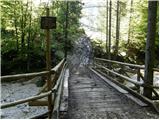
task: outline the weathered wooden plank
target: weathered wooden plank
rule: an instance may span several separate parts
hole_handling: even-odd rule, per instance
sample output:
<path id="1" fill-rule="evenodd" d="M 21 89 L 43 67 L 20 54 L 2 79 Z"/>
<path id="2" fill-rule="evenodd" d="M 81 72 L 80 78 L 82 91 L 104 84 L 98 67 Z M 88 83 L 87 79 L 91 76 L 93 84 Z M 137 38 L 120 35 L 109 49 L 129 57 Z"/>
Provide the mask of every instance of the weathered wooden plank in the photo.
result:
<path id="1" fill-rule="evenodd" d="M 91 68 L 90 69 L 91 71 L 97 75 L 103 80 L 113 87 L 120 92 L 125 94 L 129 92 L 125 90 L 120 87 L 114 83 L 110 81 L 101 75 L 97 72 Z"/>
<path id="2" fill-rule="evenodd" d="M 50 70 L 53 72 L 58 72 L 60 68 L 63 64 L 65 61 L 65 59 L 62 59 L 55 67 Z"/>
<path id="3" fill-rule="evenodd" d="M 63 85 L 64 77 L 66 69 L 65 70 L 66 65 L 65 67 L 66 63 L 64 63 L 60 76 L 54 88 L 56 90 L 55 95 L 54 102 L 53 100 L 54 105 L 52 115 L 54 116 L 51 118 L 59 118 L 59 114 L 60 104 L 60 98 L 62 94 L 62 91 L 63 87 L 62 89 Z"/>
<path id="4" fill-rule="evenodd" d="M 125 94 L 127 97 L 131 99 L 139 105 L 144 107 L 148 106 L 148 105 L 139 99 L 130 94 Z"/>
<path id="5" fill-rule="evenodd" d="M 153 108 L 154 108 L 154 109 L 157 113 L 159 110 L 154 104 L 152 101 L 143 96 L 138 93 L 137 93 L 133 90 L 129 88 L 118 82 L 109 76 L 107 75 L 104 76 L 106 77 L 121 87 L 129 92 L 133 95 L 140 99 L 141 100 L 148 104 Z"/>
<path id="6" fill-rule="evenodd" d="M 41 88 L 37 94 L 37 95 L 41 94 L 41 93 L 46 91 L 47 87 L 47 83 L 45 83 L 42 88 Z M 51 84 L 53 84 L 54 80 L 55 82 L 56 76 L 55 78 L 56 74 L 55 74 L 51 76 Z"/>
<path id="7" fill-rule="evenodd" d="M 63 93 L 62 94 L 60 108 L 60 112 L 67 112 L 68 108 L 68 95 L 69 97 L 68 88 L 68 83 L 69 73 L 69 69 L 67 69 L 65 73 L 64 80 L 63 89 Z"/>
<path id="8" fill-rule="evenodd" d="M 46 119 L 48 116 L 48 112 L 46 112 L 32 117 L 29 119 Z"/>
<path id="9" fill-rule="evenodd" d="M 121 113 L 124 113 L 123 116 L 128 115 L 125 117 L 129 118 L 133 118 L 135 117 L 132 117 L 137 115 L 137 119 L 139 117 L 137 113 L 133 112 L 134 111 L 140 110 L 140 111 L 144 110 L 143 108 L 127 97 L 122 93 L 121 93 L 108 84 L 104 82 L 102 82 L 103 80 L 98 76 L 94 73 L 87 69 L 87 70 L 83 68 L 79 67 L 77 70 L 79 74 L 72 74 L 69 80 L 69 91 L 70 89 L 68 115 L 70 119 L 73 118 L 77 118 L 81 119 L 88 118 L 108 118 L 108 116 L 111 118 L 123 118 Z M 144 118 L 147 116 L 145 112 L 141 117 Z M 97 85 L 92 87 L 89 87 L 95 84 L 95 83 L 99 85 Z M 87 83 L 83 83 L 84 80 Z M 124 94 L 128 94 L 128 91 L 127 93 Z M 130 113 L 127 112 L 129 111 Z"/>
<path id="10" fill-rule="evenodd" d="M 48 101 L 46 100 L 34 100 L 36 101 L 31 101 L 28 103 L 30 107 L 31 106 L 48 106 Z"/>
<path id="11" fill-rule="evenodd" d="M 134 81 L 134 80 L 130 78 L 120 74 L 109 69 L 100 65 L 96 64 L 94 65 L 97 65 L 99 67 L 105 69 L 103 70 L 109 71 L 109 72 L 118 76 L 136 85 L 142 86 L 144 83 L 136 81 Z"/>
<path id="12" fill-rule="evenodd" d="M 24 99 L 18 100 L 14 102 L 6 103 L 1 105 L 1 109 L 14 106 L 20 104 L 28 102 L 34 100 L 42 98 L 47 96 L 52 93 L 52 91 L 48 91 L 50 92 L 42 93 L 42 94 L 31 97 Z"/>
<path id="13" fill-rule="evenodd" d="M 48 74 L 50 72 L 48 71 L 41 71 L 43 72 L 39 72 L 29 73 L 21 74 L 11 75 L 1 76 L 1 80 L 4 81 L 10 81 L 14 79 L 18 80 L 16 79 L 26 78 L 39 76 L 43 76 Z M 52 69 L 51 70 L 52 73 L 57 72 L 60 68 L 64 62 L 64 60 L 63 58 L 59 64 L 58 64 Z"/>
<path id="14" fill-rule="evenodd" d="M 22 74 L 11 75 L 1 76 L 2 83 L 4 81 L 10 81 L 14 79 L 18 80 L 16 79 L 27 78 L 33 77 L 46 75 L 50 72 L 48 71 L 43 71 L 41 72 L 30 73 Z"/>
<path id="15" fill-rule="evenodd" d="M 93 59 L 98 60 L 106 62 L 114 63 L 122 65 L 129 66 L 135 68 L 145 69 L 145 66 L 144 65 L 140 65 L 127 63 L 116 61 L 107 59 L 99 58 L 95 58 Z M 159 69 L 157 68 L 153 68 L 153 71 L 155 71 L 159 72 Z"/>
<path id="16" fill-rule="evenodd" d="M 122 62 L 120 62 L 112 60 L 105 59 L 99 58 L 95 58 L 95 60 L 99 60 L 107 62 L 114 63 L 122 65 L 124 65 L 136 68 L 144 69 L 145 67 L 142 65 L 131 64 Z"/>
<path id="17" fill-rule="evenodd" d="M 99 88 L 90 89 L 86 88 L 85 89 L 83 88 L 81 89 L 77 89 L 73 91 L 78 93 L 79 92 L 86 92 L 88 94 L 91 92 L 97 92 L 95 93 L 104 92 L 108 92 L 106 91 L 102 88 L 101 89 Z"/>
<path id="18" fill-rule="evenodd" d="M 85 99 L 85 97 L 83 101 L 79 101 L 78 104 L 104 104 L 113 103 L 111 104 L 116 103 L 122 103 L 122 102 L 119 98 L 115 97 L 107 97 L 109 98 L 101 99 L 103 98 L 96 100 L 98 99 L 87 99 L 89 98 Z M 72 99 L 73 102 L 75 102 L 79 99 Z"/>

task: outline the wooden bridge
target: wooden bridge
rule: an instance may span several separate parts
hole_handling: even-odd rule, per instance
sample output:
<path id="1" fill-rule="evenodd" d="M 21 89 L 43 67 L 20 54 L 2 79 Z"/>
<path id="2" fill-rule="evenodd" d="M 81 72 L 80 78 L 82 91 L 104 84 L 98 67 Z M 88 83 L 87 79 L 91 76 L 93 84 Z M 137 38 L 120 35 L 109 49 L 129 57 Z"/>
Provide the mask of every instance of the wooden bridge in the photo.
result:
<path id="1" fill-rule="evenodd" d="M 10 103 L 6 103 L 1 105 L 1 109 L 3 109 L 27 102 L 31 106 L 48 106 L 48 111 L 44 114 L 38 115 L 31 118 L 95 118 L 129 118 L 158 118 L 158 107 L 153 103 L 159 99 L 159 93 L 157 92 L 158 86 L 148 86 L 142 81 L 140 81 L 140 78 L 145 79 L 140 71 L 144 66 L 125 63 L 105 59 L 95 58 L 94 63 L 86 66 L 82 65 L 76 66 L 71 69 L 69 66 L 68 62 L 63 59 L 59 64 L 49 71 L 45 71 L 34 73 L 23 74 L 4 76 L 1 77 L 2 82 L 16 79 L 25 78 L 32 78 L 38 76 L 45 76 L 50 75 L 51 79 L 49 83 L 50 84 L 46 83 L 37 95 L 24 99 L 16 101 Z M 152 88 L 153 95 L 153 99 L 151 100 L 145 97 L 141 93 L 141 88 L 146 87 Z M 124 85 L 124 81 L 128 81 L 135 85 L 134 90 Z M 133 80 L 128 76 L 126 75 L 130 73 L 137 73 L 137 80 Z M 116 68 L 123 68 L 123 73 L 116 72 Z M 128 65 L 130 67 L 124 67 Z M 158 71 L 156 68 L 154 71 Z M 111 67 L 110 69 L 107 67 Z M 45 98 L 48 97 L 48 99 Z"/>
<path id="2" fill-rule="evenodd" d="M 151 72 L 160 70 L 153 68 L 152 61 L 153 63 L 152 50 L 152 46 L 153 36 L 154 35 L 150 34 L 148 40 L 148 46 L 147 51 L 148 57 L 146 61 L 146 66 L 132 64 L 99 58 L 94 58 L 93 63 L 86 65 L 78 65 L 70 67 L 71 62 L 67 61 L 67 51 L 65 51 L 65 59 L 61 60 L 60 63 L 53 68 L 51 68 L 51 58 L 49 29 L 50 25 L 46 22 L 47 24 L 45 25 L 46 29 L 46 71 L 39 72 L 33 73 L 22 74 L 3 76 L 1 78 L 2 82 L 5 82 L 22 78 L 26 78 L 28 79 L 33 78 L 37 76 L 46 76 L 46 83 L 39 92 L 35 95 L 28 98 L 22 99 L 9 103 L 5 103 L 1 105 L 1 109 L 15 106 L 19 104 L 27 103 L 31 106 L 48 106 L 48 111 L 45 113 L 36 116 L 32 116 L 32 118 L 86 118 L 111 118 L 133 118 L 159 118 L 158 111 L 159 105 L 156 105 L 155 102 L 159 103 L 159 86 L 153 85 L 153 80 L 145 80 L 144 75 L 140 72 L 146 67 L 149 72 L 147 73 L 153 73 Z M 129 76 L 137 74 L 137 80 L 133 79 Z M 126 85 L 128 82 L 135 86 L 131 88 Z M 49 15 L 49 9 L 47 9 L 47 18 Z M 64 36 L 67 37 L 67 31 Z M 154 79 L 149 76 L 148 79 Z M 149 33 L 154 30 L 150 29 Z M 151 18 L 157 18 L 152 16 L 151 16 Z M 151 28 L 155 28 L 153 27 L 149 26 Z M 67 29 L 67 22 L 66 27 Z"/>

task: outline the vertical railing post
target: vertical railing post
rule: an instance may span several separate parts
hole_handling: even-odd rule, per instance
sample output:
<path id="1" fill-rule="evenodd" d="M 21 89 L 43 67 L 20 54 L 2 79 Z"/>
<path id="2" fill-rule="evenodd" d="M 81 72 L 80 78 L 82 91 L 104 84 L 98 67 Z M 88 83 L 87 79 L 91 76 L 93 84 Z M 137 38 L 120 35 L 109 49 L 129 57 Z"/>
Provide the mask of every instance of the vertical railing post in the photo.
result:
<path id="1" fill-rule="evenodd" d="M 140 68 L 138 68 L 137 71 L 137 80 L 139 83 L 140 79 Z M 140 86 L 137 86 L 137 92 L 140 93 Z"/>
<path id="2" fill-rule="evenodd" d="M 47 71 L 49 71 L 48 75 L 47 76 L 47 83 L 48 91 L 50 91 L 52 86 L 51 83 L 51 55 L 50 40 L 50 30 L 48 29 L 46 29 L 46 67 Z M 48 118 L 51 118 L 52 114 L 52 95 L 51 93 L 48 97 L 48 110 L 49 114 L 48 112 Z M 46 15 L 48 18 L 49 14 L 49 8 L 46 8 Z"/>

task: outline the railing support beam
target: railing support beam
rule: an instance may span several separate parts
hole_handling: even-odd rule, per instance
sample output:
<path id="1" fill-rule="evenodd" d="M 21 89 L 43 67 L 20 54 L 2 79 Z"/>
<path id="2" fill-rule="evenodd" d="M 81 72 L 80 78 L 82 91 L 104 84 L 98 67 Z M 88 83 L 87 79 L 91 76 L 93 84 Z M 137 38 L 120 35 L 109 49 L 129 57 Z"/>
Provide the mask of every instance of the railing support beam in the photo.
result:
<path id="1" fill-rule="evenodd" d="M 52 88 L 50 87 L 52 87 L 51 82 L 51 54 L 50 39 L 50 30 L 48 29 L 46 29 L 46 67 L 47 71 L 49 71 L 48 75 L 47 76 L 47 84 L 48 90 L 49 92 Z M 48 117 L 51 118 L 52 116 L 52 95 L 51 93 L 48 97 L 48 109 L 49 113 L 48 111 Z M 46 11 L 46 16 L 49 17 L 49 9 L 47 6 Z"/>

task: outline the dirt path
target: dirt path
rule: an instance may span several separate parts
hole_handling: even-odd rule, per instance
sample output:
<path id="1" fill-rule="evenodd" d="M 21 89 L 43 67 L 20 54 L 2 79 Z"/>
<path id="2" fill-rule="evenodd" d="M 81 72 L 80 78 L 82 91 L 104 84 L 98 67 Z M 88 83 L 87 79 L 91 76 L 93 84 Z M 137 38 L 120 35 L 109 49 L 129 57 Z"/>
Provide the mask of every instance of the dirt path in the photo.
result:
<path id="1" fill-rule="evenodd" d="M 80 65 L 79 67 L 74 68 L 71 74 L 69 81 L 69 105 L 68 118 L 73 119 L 100 119 L 98 118 L 105 119 L 138 119 L 144 118 L 151 119 L 158 118 L 158 115 L 152 111 L 149 107 L 142 107 L 137 104 L 128 98 L 124 95 L 113 88 L 109 85 L 103 82 L 100 82 L 100 79 L 99 79 L 92 74 L 88 72 L 88 71 L 85 67 Z"/>

